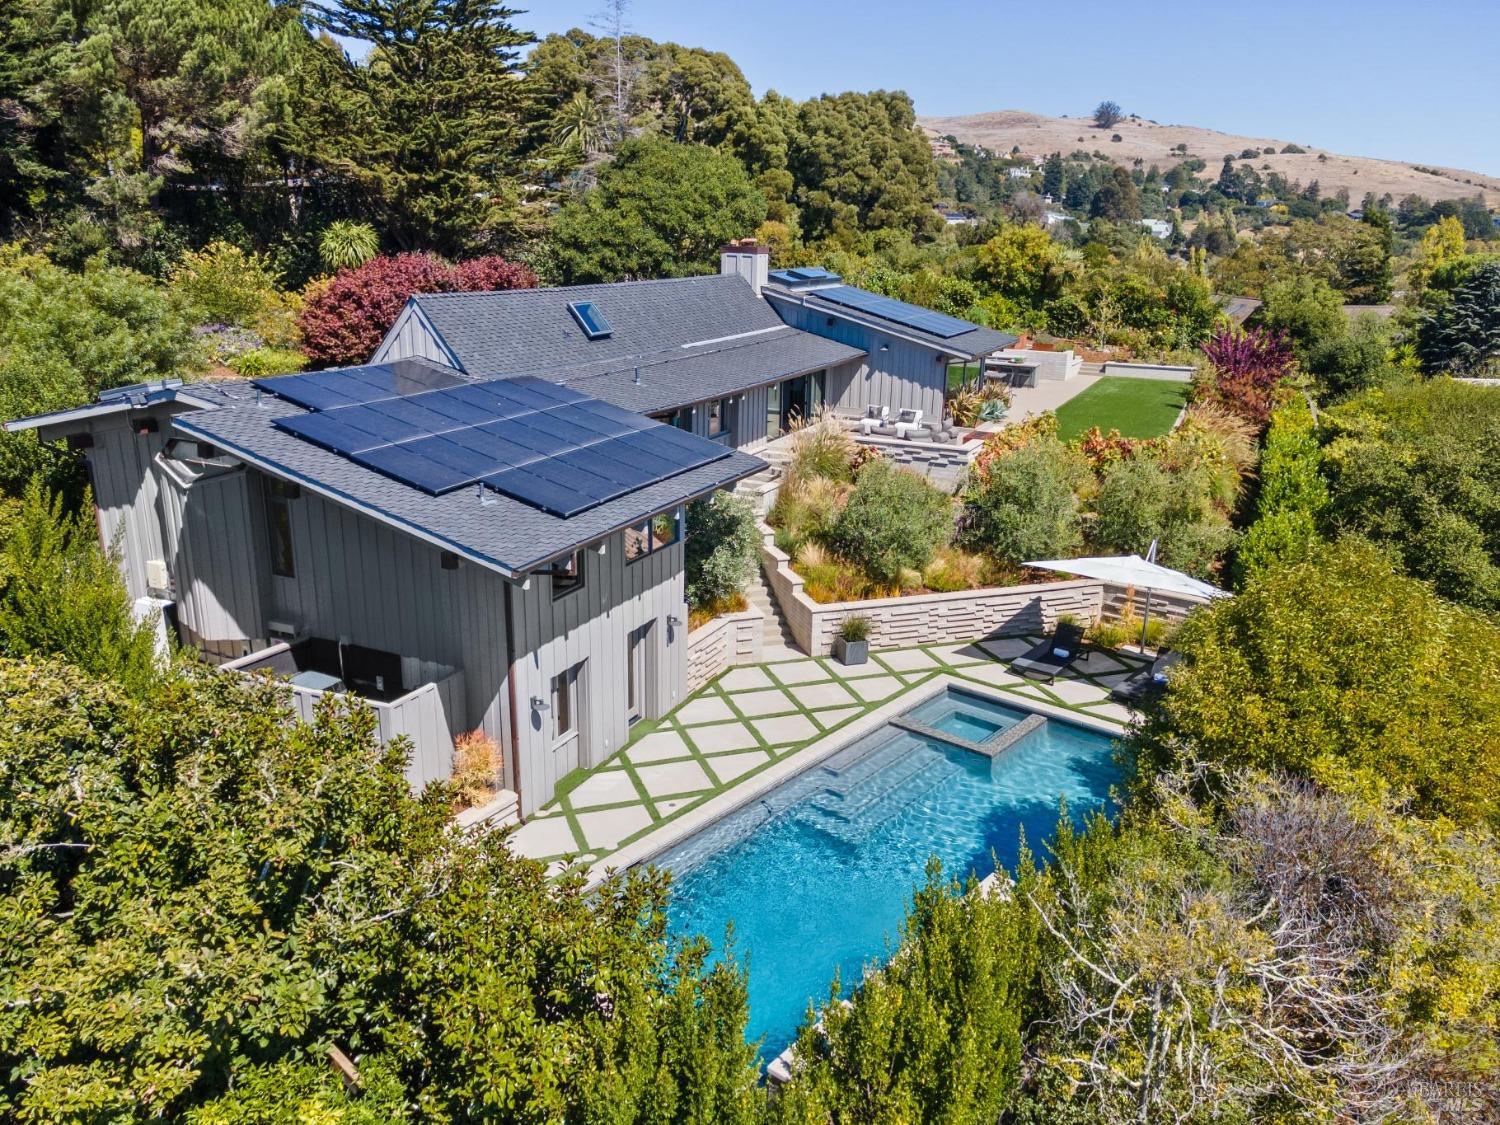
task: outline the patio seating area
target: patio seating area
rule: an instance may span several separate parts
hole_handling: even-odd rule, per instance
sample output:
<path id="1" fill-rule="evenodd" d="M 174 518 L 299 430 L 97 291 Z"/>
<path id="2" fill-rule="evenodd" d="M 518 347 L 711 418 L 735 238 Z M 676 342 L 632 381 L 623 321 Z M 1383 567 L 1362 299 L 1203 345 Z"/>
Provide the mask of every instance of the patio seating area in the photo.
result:
<path id="1" fill-rule="evenodd" d="M 828 658 L 801 658 L 733 668 L 691 696 L 661 721 L 640 724 L 625 748 L 602 766 L 566 779 L 555 798 L 518 830 L 511 843 L 520 853 L 561 867 L 572 859 L 596 865 L 664 825 L 745 784 L 767 769 L 838 741 L 838 734 L 872 713 L 915 698 L 941 677 L 965 681 L 1122 730 L 1132 713 L 1109 697 L 1111 691 L 1148 662 L 1133 652 L 1095 651 L 1088 662 L 1061 673 L 1052 684 L 1027 680 L 1008 669 L 1007 662 L 1034 647 L 1039 637 L 1013 637 L 944 646 L 935 645 L 874 651 L 868 664 L 846 667 Z"/>

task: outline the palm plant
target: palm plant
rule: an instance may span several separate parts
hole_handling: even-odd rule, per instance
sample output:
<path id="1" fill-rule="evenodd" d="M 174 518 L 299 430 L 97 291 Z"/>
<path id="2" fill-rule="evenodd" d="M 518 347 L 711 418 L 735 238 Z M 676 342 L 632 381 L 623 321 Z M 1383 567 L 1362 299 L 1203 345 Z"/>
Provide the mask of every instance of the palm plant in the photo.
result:
<path id="1" fill-rule="evenodd" d="M 604 152 L 607 147 L 607 137 L 603 112 L 599 105 L 582 90 L 577 90 L 569 101 L 560 107 L 554 118 L 553 140 L 559 147 L 572 150 L 587 158 Z"/>
<path id="2" fill-rule="evenodd" d="M 378 237 L 374 228 L 367 224 L 345 220 L 335 220 L 323 231 L 319 240 L 319 254 L 323 265 L 329 272 L 358 267 L 376 256 L 378 252 Z"/>

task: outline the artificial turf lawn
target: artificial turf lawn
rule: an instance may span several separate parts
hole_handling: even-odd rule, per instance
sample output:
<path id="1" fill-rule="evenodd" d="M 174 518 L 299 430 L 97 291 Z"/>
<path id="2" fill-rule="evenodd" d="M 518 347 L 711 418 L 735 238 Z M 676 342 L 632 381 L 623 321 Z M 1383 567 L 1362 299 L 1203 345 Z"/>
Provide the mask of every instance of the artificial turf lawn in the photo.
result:
<path id="1" fill-rule="evenodd" d="M 1164 380 L 1153 380 L 1122 377 L 1104 377 L 1078 395 L 1064 403 L 1057 410 L 1060 437 L 1067 441 L 1080 436 L 1094 425 L 1105 433 L 1116 428 L 1124 437 L 1145 438 L 1161 436 L 1169 431 L 1186 401 L 1187 384 Z"/>

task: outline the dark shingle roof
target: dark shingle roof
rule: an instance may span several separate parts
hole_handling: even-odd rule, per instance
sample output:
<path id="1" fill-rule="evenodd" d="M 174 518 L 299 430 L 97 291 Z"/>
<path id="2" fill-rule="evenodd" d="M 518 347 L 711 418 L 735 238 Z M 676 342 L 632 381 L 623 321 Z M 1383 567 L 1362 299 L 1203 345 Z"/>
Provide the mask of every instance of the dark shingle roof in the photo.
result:
<path id="1" fill-rule="evenodd" d="M 641 413 L 651 413 L 728 395 L 865 356 L 860 349 L 783 326 L 711 345 L 656 353 L 626 365 L 607 363 L 545 374 L 552 380 L 615 405 Z"/>
<path id="2" fill-rule="evenodd" d="M 421 294 L 412 298 L 466 372 L 478 376 L 561 373 L 583 364 L 616 363 L 652 355 L 687 344 L 778 327 L 782 323 L 766 303 L 758 299 L 743 278 L 731 275 L 707 275 L 687 278 L 493 292 Z M 567 309 L 569 302 L 591 301 L 614 329 L 609 337 L 590 341 Z"/>
<path id="3" fill-rule="evenodd" d="M 975 325 L 971 331 L 948 337 L 943 337 L 860 310 L 818 298 L 817 290 L 784 291 L 769 286 L 765 290 L 767 297 L 792 304 L 803 304 L 831 316 L 867 323 L 881 330 L 918 340 L 939 351 L 966 356 L 983 356 L 1013 345 L 1020 338 L 1014 334 Z"/>
<path id="4" fill-rule="evenodd" d="M 488 489 L 464 489 L 435 497 L 364 467 L 274 427 L 275 419 L 306 413 L 302 408 L 270 395 L 258 395 L 242 384 L 231 405 L 174 417 L 172 427 L 187 435 L 210 442 L 273 475 L 296 482 L 334 501 L 511 576 L 522 574 L 547 561 L 692 498 L 730 484 L 765 467 L 763 461 L 742 452 L 651 485 L 565 520 Z"/>

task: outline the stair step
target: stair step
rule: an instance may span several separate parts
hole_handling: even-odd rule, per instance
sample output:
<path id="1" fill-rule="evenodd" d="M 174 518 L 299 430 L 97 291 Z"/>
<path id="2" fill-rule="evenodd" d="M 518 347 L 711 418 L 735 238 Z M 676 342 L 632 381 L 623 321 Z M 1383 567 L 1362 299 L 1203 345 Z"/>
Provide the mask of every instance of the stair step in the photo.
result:
<path id="1" fill-rule="evenodd" d="M 914 802 L 960 773 L 962 769 L 940 755 L 933 760 L 923 763 L 923 767 L 883 787 L 883 791 L 846 815 L 840 815 L 816 806 L 805 806 L 798 814 L 804 823 L 813 829 L 849 846 L 858 846 L 877 830 L 910 808 Z"/>

